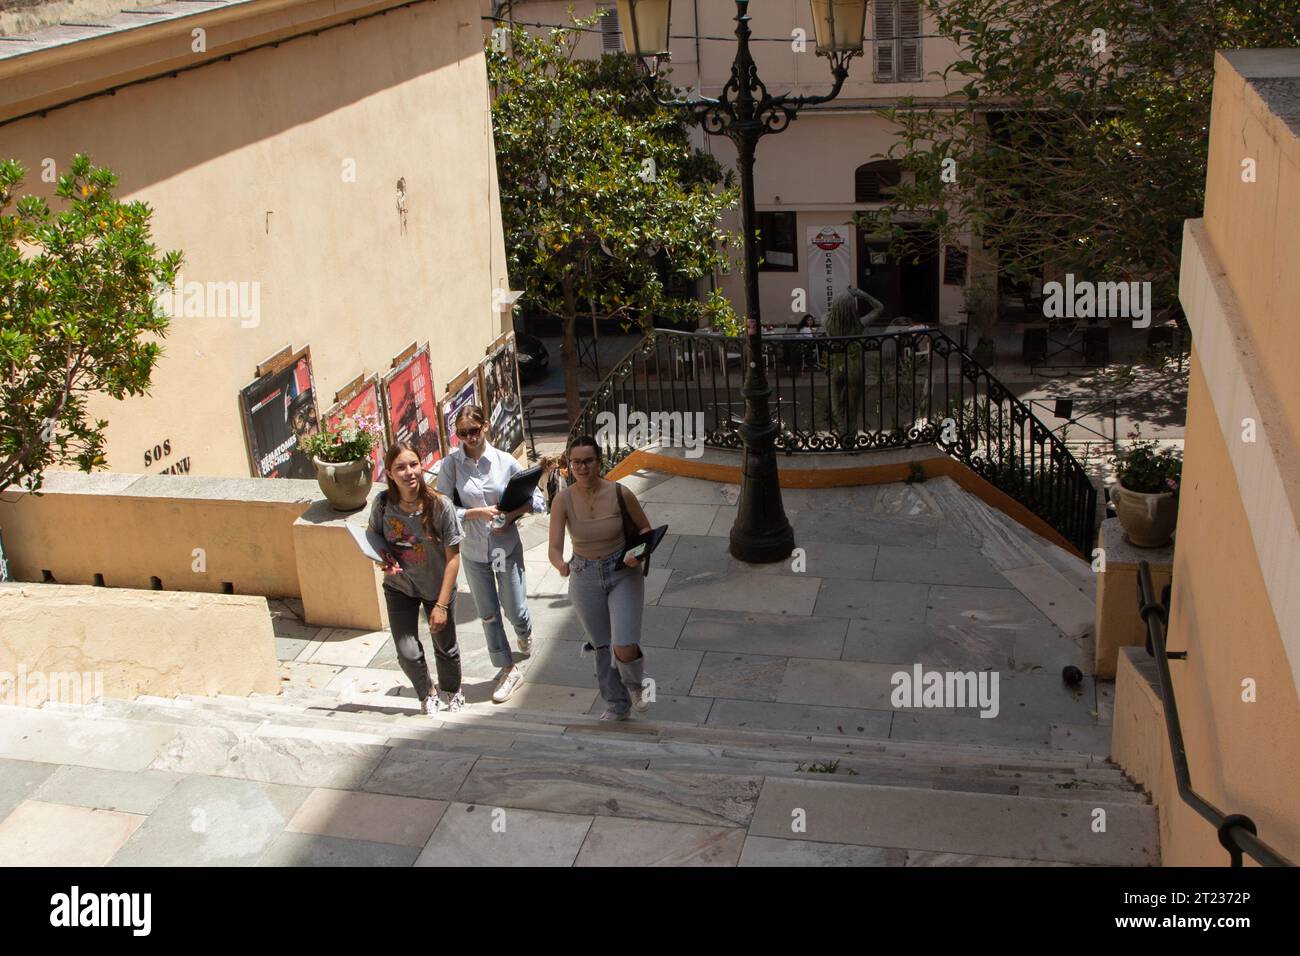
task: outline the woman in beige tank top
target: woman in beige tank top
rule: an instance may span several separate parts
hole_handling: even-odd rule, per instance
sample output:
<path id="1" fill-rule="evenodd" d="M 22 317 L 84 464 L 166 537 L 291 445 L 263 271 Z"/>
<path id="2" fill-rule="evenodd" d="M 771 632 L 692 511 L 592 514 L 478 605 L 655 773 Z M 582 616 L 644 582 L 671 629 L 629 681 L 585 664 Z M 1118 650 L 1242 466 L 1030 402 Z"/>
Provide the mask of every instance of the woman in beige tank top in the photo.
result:
<path id="1" fill-rule="evenodd" d="M 653 696 L 643 691 L 644 657 L 639 646 L 644 600 L 644 576 L 639 560 L 633 557 L 620 561 L 624 538 L 619 492 L 632 520 L 641 532 L 651 528 L 637 499 L 630 491 L 601 477 L 601 452 L 594 438 L 585 436 L 575 439 L 566 452 L 573 483 L 558 494 L 552 504 L 549 551 L 550 562 L 569 583 L 569 595 L 596 656 L 597 679 L 606 707 L 601 720 L 625 720 L 631 707 L 644 712 Z M 574 553 L 568 561 L 564 557 L 564 537 L 567 529 Z"/>

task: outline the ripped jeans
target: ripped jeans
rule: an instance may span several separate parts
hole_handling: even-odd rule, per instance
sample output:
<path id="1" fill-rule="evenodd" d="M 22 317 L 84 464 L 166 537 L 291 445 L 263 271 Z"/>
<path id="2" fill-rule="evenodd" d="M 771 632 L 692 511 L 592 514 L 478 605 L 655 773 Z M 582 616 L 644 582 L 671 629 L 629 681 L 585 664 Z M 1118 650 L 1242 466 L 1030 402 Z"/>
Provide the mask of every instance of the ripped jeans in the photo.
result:
<path id="1" fill-rule="evenodd" d="M 641 567 L 628 568 L 620 563 L 616 554 L 600 559 L 586 559 L 575 555 L 571 558 L 568 596 L 576 611 L 596 655 L 596 675 L 601 695 L 608 707 L 616 713 L 626 713 L 632 704 L 627 687 L 640 688 L 643 680 L 644 656 L 629 662 L 620 661 L 613 657 L 611 646 L 621 647 L 639 644 L 643 614 L 645 581 Z"/>
<path id="2" fill-rule="evenodd" d="M 531 636 L 532 623 L 526 597 L 526 585 L 522 541 L 494 568 L 493 563 L 463 559 L 462 564 L 478 615 L 484 622 L 484 631 L 491 661 L 498 669 L 511 666 L 513 658 L 502 620 L 503 615 L 509 619 L 517 638 Z"/>

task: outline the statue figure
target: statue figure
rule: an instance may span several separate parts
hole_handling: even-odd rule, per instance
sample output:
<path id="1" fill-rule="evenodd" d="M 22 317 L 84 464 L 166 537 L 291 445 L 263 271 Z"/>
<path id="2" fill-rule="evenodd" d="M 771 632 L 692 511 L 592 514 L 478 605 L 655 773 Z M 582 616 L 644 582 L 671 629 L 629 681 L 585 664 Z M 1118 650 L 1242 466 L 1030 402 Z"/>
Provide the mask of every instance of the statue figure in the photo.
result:
<path id="1" fill-rule="evenodd" d="M 865 392 L 865 383 L 863 371 L 863 346 L 858 343 L 845 343 L 829 352 L 828 368 L 831 384 L 831 428 L 847 445 L 861 430 L 861 413 Z M 861 336 L 869 325 L 877 321 L 885 309 L 884 303 L 856 287 L 850 287 L 833 298 L 825 324 L 826 334 L 830 337 Z M 864 301 L 870 308 L 866 316 L 859 318 L 858 301 Z"/>

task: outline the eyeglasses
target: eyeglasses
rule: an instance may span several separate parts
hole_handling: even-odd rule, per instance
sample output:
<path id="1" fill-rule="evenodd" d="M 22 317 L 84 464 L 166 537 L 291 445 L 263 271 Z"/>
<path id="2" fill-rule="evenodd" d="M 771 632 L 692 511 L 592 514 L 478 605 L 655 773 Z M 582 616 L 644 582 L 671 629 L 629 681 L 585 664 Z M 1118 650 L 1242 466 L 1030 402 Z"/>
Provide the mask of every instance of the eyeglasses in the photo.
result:
<path id="1" fill-rule="evenodd" d="M 576 459 L 569 458 L 569 465 L 573 468 L 587 468 L 595 465 L 596 459 L 594 458 Z"/>
<path id="2" fill-rule="evenodd" d="M 477 438 L 482 430 L 482 426 L 466 429 L 457 429 L 456 433 L 458 437 L 462 439 L 471 438 Z"/>

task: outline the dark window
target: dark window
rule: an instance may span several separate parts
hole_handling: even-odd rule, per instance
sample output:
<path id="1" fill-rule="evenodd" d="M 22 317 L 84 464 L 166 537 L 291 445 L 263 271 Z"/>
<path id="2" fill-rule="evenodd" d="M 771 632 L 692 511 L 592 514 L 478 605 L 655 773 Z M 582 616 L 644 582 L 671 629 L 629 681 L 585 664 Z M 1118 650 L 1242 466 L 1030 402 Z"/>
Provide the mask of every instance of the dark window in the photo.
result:
<path id="1" fill-rule="evenodd" d="M 758 212 L 757 217 L 757 228 L 759 233 L 760 271 L 798 271 L 796 216 L 795 212 Z"/>
<path id="2" fill-rule="evenodd" d="M 901 179 L 900 163 L 892 160 L 884 160 L 864 164 L 855 170 L 855 203 L 873 203 L 886 201 L 892 188 L 897 186 Z"/>

